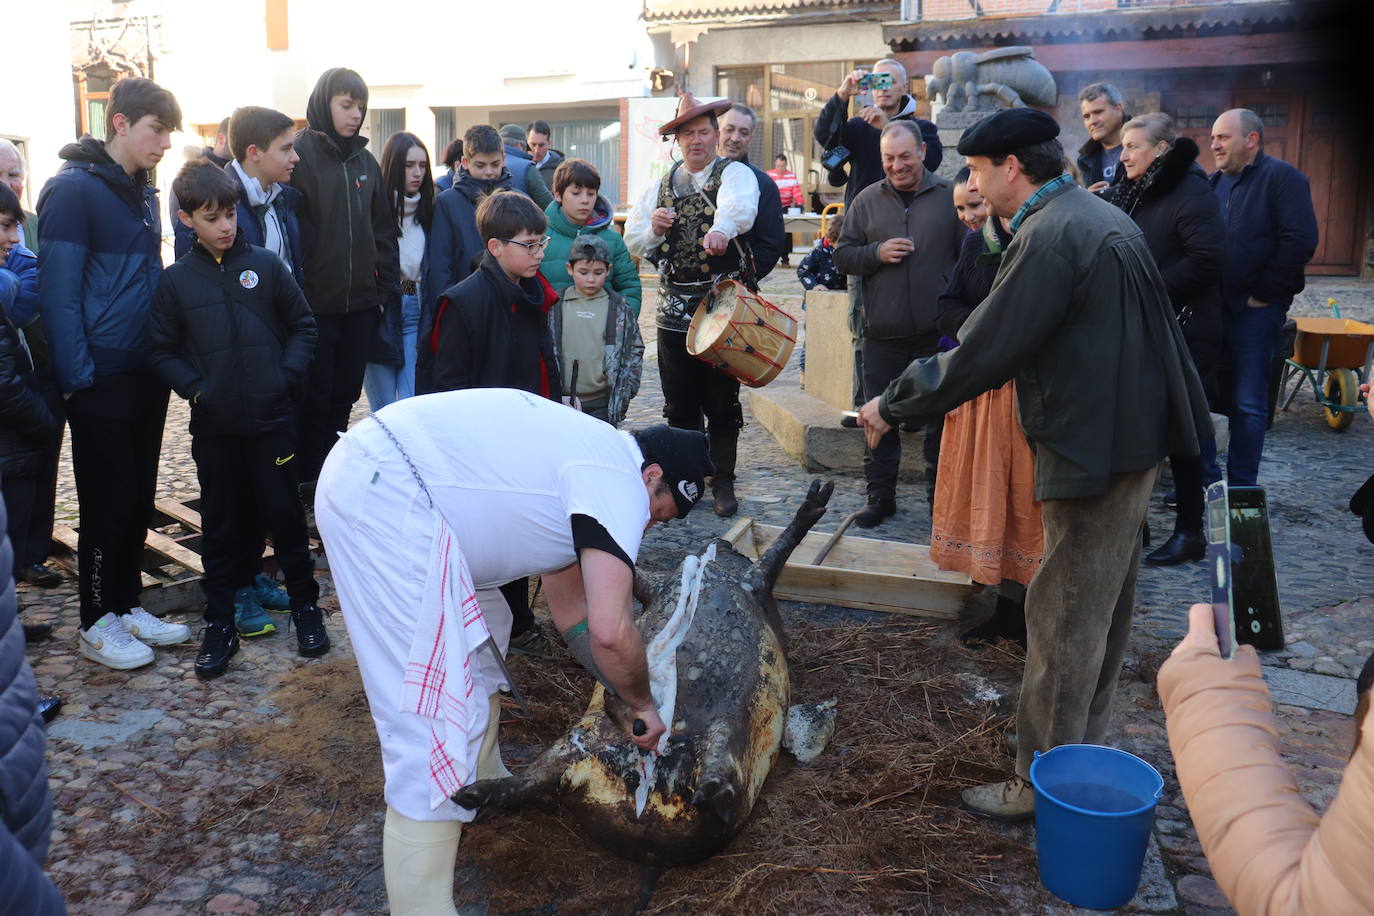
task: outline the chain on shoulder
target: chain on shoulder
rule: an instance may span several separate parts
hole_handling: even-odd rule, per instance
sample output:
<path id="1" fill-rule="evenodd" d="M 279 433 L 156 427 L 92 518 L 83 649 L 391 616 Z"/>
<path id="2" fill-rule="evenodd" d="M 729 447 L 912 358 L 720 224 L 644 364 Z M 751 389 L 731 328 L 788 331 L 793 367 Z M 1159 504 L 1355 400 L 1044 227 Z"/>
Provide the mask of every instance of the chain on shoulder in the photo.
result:
<path id="1" fill-rule="evenodd" d="M 381 428 L 400 454 L 407 465 L 420 488 L 425 495 L 430 507 L 434 508 L 434 501 L 431 494 L 412 460 L 409 455 L 385 423 L 374 414 L 371 418 Z"/>

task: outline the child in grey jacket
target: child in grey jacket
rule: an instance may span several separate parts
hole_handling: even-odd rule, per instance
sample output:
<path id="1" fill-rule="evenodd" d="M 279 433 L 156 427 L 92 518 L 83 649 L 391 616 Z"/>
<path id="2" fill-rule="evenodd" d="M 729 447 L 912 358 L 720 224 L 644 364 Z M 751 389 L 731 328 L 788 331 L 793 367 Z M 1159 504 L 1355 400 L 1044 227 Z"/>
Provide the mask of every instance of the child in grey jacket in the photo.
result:
<path id="1" fill-rule="evenodd" d="M 572 242 L 566 267 L 573 280 L 550 311 L 549 318 L 562 375 L 562 390 L 579 401 L 582 411 L 617 426 L 624 419 L 630 401 L 638 392 L 642 369 L 644 346 L 633 309 L 624 297 L 605 286 L 612 262 L 606 241 L 594 235 L 580 235 Z"/>

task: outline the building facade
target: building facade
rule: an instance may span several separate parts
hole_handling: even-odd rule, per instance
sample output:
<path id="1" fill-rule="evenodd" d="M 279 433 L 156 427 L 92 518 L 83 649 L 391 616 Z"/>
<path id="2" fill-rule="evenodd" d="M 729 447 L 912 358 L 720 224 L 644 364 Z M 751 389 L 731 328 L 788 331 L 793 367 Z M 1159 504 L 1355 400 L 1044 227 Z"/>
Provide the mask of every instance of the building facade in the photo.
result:
<path id="1" fill-rule="evenodd" d="M 1312 0 L 1277 2 L 1264 0 L 906 0 L 903 22 L 884 26 L 884 40 L 914 73 L 930 73 L 936 59 L 959 51 L 1027 45 L 1058 82 L 1059 100 L 1053 113 L 1063 127 L 1066 150 L 1076 149 L 1086 138 L 1078 111 L 1078 92 L 1089 83 L 1104 79 L 1122 88 L 1127 114 L 1163 110 L 1201 147 L 1200 164 L 1209 171 L 1215 167 L 1208 147 L 1211 126 L 1220 112 L 1235 107 L 1253 108 L 1265 121 L 1265 152 L 1292 163 L 1308 176 L 1321 230 L 1321 243 L 1309 267 L 1309 273 L 1353 275 L 1368 272 L 1368 221 L 1371 174 L 1362 154 L 1365 115 L 1345 75 L 1342 31 L 1353 26 L 1346 7 Z"/>

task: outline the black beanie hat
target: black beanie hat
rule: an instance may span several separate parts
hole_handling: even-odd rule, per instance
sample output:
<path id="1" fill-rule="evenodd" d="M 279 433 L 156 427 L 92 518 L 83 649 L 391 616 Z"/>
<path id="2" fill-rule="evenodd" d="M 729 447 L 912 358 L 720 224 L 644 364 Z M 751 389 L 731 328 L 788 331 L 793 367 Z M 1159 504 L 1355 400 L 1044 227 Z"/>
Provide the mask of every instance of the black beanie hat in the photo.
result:
<path id="1" fill-rule="evenodd" d="M 704 432 L 676 428 L 665 425 L 658 425 L 637 431 L 634 435 L 644 457 L 643 468 L 655 463 L 662 469 L 664 484 L 671 490 L 678 509 L 677 518 L 684 518 L 703 495 L 706 477 L 717 473 L 709 457 L 707 438 Z"/>

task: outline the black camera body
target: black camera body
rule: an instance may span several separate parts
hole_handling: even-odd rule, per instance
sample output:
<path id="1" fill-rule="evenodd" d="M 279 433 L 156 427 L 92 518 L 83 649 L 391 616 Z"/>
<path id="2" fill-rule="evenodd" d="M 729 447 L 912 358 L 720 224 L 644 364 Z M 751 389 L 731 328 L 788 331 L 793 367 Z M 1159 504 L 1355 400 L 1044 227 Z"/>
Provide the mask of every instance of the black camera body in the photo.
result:
<path id="1" fill-rule="evenodd" d="M 837 145 L 825 151 L 821 159 L 821 165 L 827 170 L 832 171 L 841 168 L 849 161 L 851 154 L 849 150 L 842 145 Z"/>

